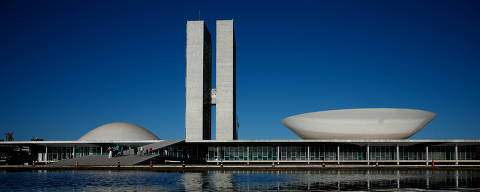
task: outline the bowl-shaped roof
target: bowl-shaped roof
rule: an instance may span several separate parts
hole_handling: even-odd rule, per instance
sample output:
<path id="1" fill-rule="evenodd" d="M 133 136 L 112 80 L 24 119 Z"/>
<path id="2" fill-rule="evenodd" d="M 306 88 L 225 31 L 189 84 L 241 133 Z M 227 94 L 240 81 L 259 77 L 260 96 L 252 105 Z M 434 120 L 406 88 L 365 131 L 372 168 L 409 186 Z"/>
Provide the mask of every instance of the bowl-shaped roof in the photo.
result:
<path id="1" fill-rule="evenodd" d="M 144 128 L 130 123 L 124 122 L 112 122 L 114 123 L 109 123 L 98 127 L 92 130 L 84 135 L 77 140 L 82 141 L 128 141 L 149 140 L 159 140 L 159 138 L 151 132 Z"/>
<path id="2" fill-rule="evenodd" d="M 352 109 L 334 110 L 315 112 L 291 116 L 282 120 L 281 123 L 303 139 L 407 139 L 420 130 L 435 118 L 436 114 L 428 111 L 409 109 L 385 108 L 364 108 L 360 109 Z"/>

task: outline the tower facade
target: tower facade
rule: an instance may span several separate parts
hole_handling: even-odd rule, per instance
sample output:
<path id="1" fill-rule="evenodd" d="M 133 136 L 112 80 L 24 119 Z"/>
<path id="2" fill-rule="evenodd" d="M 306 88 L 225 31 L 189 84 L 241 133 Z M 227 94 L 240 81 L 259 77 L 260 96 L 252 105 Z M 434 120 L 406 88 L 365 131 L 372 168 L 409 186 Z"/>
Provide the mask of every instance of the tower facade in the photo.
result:
<path id="1" fill-rule="evenodd" d="M 211 90 L 211 80 L 212 56 L 211 35 L 204 22 L 205 21 L 187 21 L 186 32 L 186 96 L 185 119 L 185 136 L 186 140 L 207 140 L 211 139 L 211 98 L 210 94 Z"/>
<path id="2" fill-rule="evenodd" d="M 236 106 L 236 46 L 233 20 L 217 20 L 216 25 L 216 140 L 235 140 L 238 138 Z"/>

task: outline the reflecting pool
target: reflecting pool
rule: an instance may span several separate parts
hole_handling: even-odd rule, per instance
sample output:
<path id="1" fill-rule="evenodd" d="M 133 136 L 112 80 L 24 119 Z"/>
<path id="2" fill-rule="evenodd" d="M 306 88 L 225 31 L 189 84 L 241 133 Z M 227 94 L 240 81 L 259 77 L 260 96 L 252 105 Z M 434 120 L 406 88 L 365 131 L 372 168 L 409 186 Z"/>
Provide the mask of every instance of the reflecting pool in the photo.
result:
<path id="1" fill-rule="evenodd" d="M 480 169 L 438 169 L 434 170 L 424 169 L 321 169 L 323 170 L 297 171 L 282 170 L 276 171 L 215 171 L 193 172 L 173 172 L 110 170 L 65 170 L 61 171 L 43 170 L 20 172 L 0 171 L 0 191 L 122 191 L 293 191 L 316 190 L 396 190 L 411 191 L 436 190 L 470 190 L 475 191 L 480 189 Z"/>

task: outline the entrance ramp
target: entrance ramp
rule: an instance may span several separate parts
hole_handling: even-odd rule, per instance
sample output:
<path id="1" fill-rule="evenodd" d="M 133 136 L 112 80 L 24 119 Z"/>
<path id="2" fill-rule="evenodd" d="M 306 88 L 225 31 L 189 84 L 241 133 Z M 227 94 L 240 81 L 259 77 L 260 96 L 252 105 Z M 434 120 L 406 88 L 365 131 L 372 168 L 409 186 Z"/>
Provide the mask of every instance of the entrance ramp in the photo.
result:
<path id="1" fill-rule="evenodd" d="M 57 162 L 50 164 L 50 166 L 60 167 L 65 166 L 75 166 L 78 162 L 78 166 L 116 166 L 120 163 L 120 166 L 128 166 L 140 164 L 144 162 L 157 157 L 163 155 L 161 151 L 157 154 L 140 155 L 131 153 L 132 154 L 116 157 L 108 158 L 108 155 L 92 155 L 79 157 L 77 158 L 61 160 Z M 163 141 L 141 146 L 145 150 L 149 150 L 151 147 L 153 151 L 167 147 L 184 141 L 182 140 L 167 140 Z"/>

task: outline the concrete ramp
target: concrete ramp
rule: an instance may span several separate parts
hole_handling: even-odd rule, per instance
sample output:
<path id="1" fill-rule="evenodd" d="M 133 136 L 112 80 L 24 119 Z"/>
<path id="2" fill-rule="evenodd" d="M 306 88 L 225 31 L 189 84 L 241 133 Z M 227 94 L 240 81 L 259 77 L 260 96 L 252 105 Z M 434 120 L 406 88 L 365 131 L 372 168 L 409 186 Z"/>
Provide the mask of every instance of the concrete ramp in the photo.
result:
<path id="1" fill-rule="evenodd" d="M 152 150 L 154 150 L 170 146 L 171 145 L 173 145 L 181 142 L 184 140 L 165 140 L 165 141 L 154 143 L 143 146 L 142 146 L 144 150 L 149 150 L 147 149 L 152 148 Z"/>
<path id="2" fill-rule="evenodd" d="M 93 155 L 80 157 L 71 159 L 61 160 L 57 162 L 50 164 L 50 166 L 56 166 L 60 167 L 65 166 L 74 166 L 78 161 L 78 166 L 117 166 L 119 162 L 120 166 L 137 165 L 154 158 L 163 155 L 161 151 L 159 154 L 143 155 L 126 155 L 118 157 L 114 157 L 110 158 L 106 155 Z M 170 146 L 184 141 L 181 140 L 167 140 L 142 146 L 144 150 L 147 150 L 152 147 L 152 151 Z"/>

